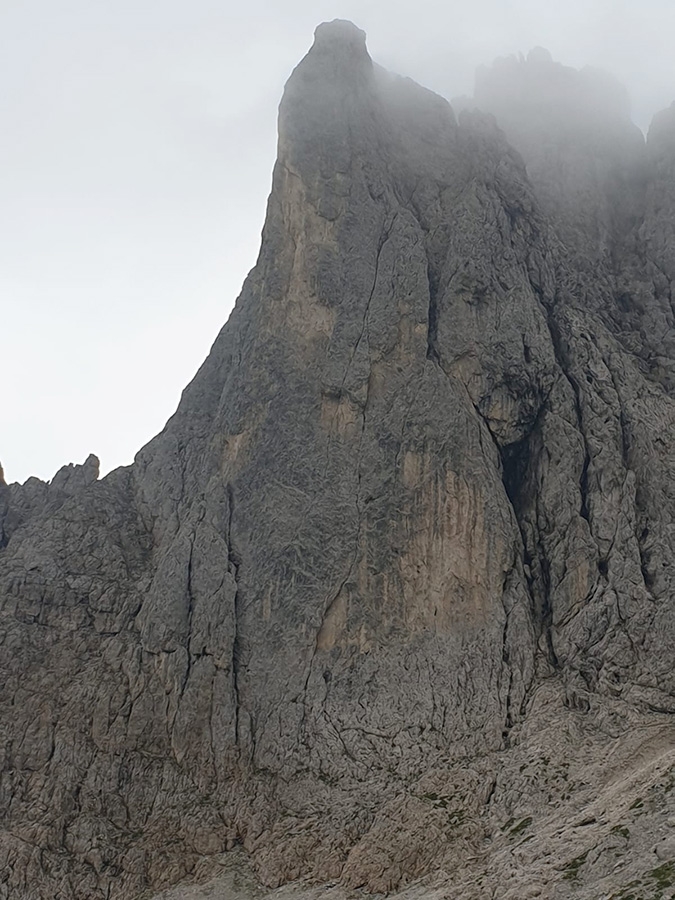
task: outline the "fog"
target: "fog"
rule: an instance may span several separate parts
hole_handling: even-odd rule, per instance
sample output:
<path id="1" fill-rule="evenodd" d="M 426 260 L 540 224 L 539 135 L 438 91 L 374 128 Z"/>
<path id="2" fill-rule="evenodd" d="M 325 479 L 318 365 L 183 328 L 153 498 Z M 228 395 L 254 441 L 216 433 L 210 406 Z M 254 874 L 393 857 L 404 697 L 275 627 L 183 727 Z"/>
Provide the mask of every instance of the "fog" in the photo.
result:
<path id="1" fill-rule="evenodd" d="M 370 54 L 385 67 L 409 76 L 449 98 L 472 93 L 474 69 L 496 57 L 542 45 L 567 66 L 598 66 L 614 74 L 628 89 L 634 121 L 645 131 L 653 113 L 675 100 L 675 65 L 672 52 L 675 6 L 671 1 L 621 2 L 574 0 L 555 9 L 539 0 L 479 0 L 469 5 L 422 2 L 320 2 L 250 3 L 233 12 L 223 0 L 147 0 L 141 3 L 124 0 L 4 0 L 0 32 L 0 310 L 3 384 L 0 423 L 0 455 L 8 481 L 22 481 L 32 474 L 49 480 L 64 462 L 81 462 L 92 451 L 101 458 L 103 472 L 132 461 L 134 453 L 163 426 L 229 313 L 246 274 L 255 262 L 275 151 L 276 110 L 286 77 L 310 46 L 315 25 L 328 18 L 350 18 L 367 31 Z"/>

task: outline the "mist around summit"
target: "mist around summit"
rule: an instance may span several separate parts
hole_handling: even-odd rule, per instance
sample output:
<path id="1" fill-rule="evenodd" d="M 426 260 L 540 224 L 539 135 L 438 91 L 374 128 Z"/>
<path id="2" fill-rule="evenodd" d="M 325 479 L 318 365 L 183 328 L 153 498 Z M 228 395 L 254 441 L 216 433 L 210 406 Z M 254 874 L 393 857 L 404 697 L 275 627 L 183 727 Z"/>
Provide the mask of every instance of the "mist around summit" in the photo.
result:
<path id="1" fill-rule="evenodd" d="M 91 451 L 99 455 L 104 473 L 129 462 L 175 410 L 182 389 L 197 370 L 230 311 L 257 253 L 276 145 L 276 111 L 286 77 L 303 54 L 317 21 L 349 17 L 369 33 L 373 55 L 387 70 L 407 75 L 446 98 L 472 94 L 475 67 L 542 44 L 563 64 L 579 69 L 591 64 L 613 73 L 629 89 L 633 118 L 645 134 L 654 113 L 673 102 L 670 35 L 675 29 L 673 6 L 652 0 L 637 6 L 594 0 L 554 5 L 519 0 L 504 5 L 484 0 L 470 7 L 363 3 L 313 4 L 292 0 L 281 11 L 264 3 L 235 8 L 201 0 L 191 4 L 72 3 L 58 10 L 41 0 L 8 7 L 1 37 L 4 78 L 1 202 L 5 211 L 0 228 L 0 297 L 4 331 L 12 337 L 4 351 L 7 370 L 21 373 L 4 399 L 0 454 L 8 481 L 49 480 L 64 462 L 83 462 Z"/>

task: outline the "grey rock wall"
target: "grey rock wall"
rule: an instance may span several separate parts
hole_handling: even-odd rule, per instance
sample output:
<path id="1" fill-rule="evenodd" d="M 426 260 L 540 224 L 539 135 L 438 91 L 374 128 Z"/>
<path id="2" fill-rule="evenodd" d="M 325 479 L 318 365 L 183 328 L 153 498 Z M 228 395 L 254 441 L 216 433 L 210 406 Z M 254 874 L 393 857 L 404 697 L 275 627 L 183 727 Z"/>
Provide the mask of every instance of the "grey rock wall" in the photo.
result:
<path id="1" fill-rule="evenodd" d="M 574 87 L 566 121 L 529 133 L 526 107 L 510 117 L 508 91 L 494 117 L 467 109 L 457 118 L 445 100 L 372 64 L 361 31 L 347 22 L 320 25 L 313 47 L 288 81 L 279 115 L 279 149 L 260 253 L 229 321 L 163 432 L 139 452 L 133 465 L 98 480 L 97 460 L 61 470 L 50 484 L 0 485 L 0 898 L 139 898 L 181 882 L 216 877 L 225 854 L 240 843 L 268 887 L 303 878 L 382 893 L 431 876 L 461 897 L 597 897 L 668 865 L 675 699 L 673 668 L 674 401 L 669 381 L 675 148 L 671 110 L 657 118 L 645 148 L 610 87 L 592 102 L 605 113 L 586 145 L 587 108 L 576 114 Z M 537 53 L 524 68 L 555 65 Z M 572 158 L 563 137 L 576 128 Z"/>

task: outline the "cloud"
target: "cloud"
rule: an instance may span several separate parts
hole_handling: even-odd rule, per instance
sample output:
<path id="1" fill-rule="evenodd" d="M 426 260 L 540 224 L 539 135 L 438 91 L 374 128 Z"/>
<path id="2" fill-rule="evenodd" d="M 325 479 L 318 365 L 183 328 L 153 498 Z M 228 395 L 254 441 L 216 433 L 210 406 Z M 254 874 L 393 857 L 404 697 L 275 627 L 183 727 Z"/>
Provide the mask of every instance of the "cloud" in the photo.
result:
<path id="1" fill-rule="evenodd" d="M 0 302 L 4 336 L 3 371 L 14 386 L 4 400 L 0 452 L 9 480 L 22 480 L 32 473 L 48 478 L 65 462 L 83 460 L 91 450 L 101 456 L 103 471 L 130 461 L 138 447 L 160 429 L 228 314 L 246 273 L 255 261 L 275 150 L 276 109 L 286 77 L 311 44 L 313 29 L 323 19 L 349 17 L 367 31 L 371 54 L 384 66 L 412 77 L 448 97 L 471 92 L 475 66 L 541 44 L 568 65 L 594 64 L 614 72 L 629 88 L 637 121 L 644 129 L 651 115 L 673 99 L 671 34 L 675 33 L 675 5 L 663 2 L 627 3 L 591 0 L 546 5 L 536 0 L 443 5 L 427 0 L 308 2 L 225 4 L 211 0 L 150 0 L 146 2 L 11 0 L 3 11 L 0 57 L 2 140 L 0 147 Z"/>

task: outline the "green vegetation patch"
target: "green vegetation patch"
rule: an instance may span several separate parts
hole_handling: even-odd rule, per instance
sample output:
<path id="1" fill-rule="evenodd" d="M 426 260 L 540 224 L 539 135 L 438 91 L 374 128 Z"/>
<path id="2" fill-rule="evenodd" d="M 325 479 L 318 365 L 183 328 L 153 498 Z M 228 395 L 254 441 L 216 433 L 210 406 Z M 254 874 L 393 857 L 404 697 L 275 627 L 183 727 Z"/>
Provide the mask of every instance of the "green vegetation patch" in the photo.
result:
<path id="1" fill-rule="evenodd" d="M 570 881 L 574 880 L 578 880 L 579 871 L 588 857 L 589 849 L 582 854 L 570 861 L 564 868 L 564 873 L 563 878 Z"/>
<path id="2" fill-rule="evenodd" d="M 453 798 L 449 796 L 440 796 L 434 792 L 427 792 L 422 795 L 422 799 L 430 803 L 434 809 L 439 809 L 446 810 L 448 814 L 450 825 L 454 827 L 461 825 L 466 820 L 466 810 L 460 807 L 453 807 L 448 804 Z"/>
<path id="3" fill-rule="evenodd" d="M 510 836 L 515 836 L 521 833 L 532 824 L 533 818 L 529 816 L 522 820 L 509 831 Z"/>
<path id="4" fill-rule="evenodd" d="M 632 888 L 637 886 L 641 883 L 637 880 L 630 883 L 619 891 L 619 892 L 612 894 L 609 900 L 643 900 L 643 898 L 633 892 Z"/>
<path id="5" fill-rule="evenodd" d="M 667 895 L 663 892 L 675 885 L 675 861 L 669 861 L 654 869 L 641 879 L 632 881 L 617 892 L 611 895 L 610 900 L 671 900 L 675 895 L 669 891 Z"/>
<path id="6" fill-rule="evenodd" d="M 649 873 L 648 877 L 656 882 L 657 889 L 662 890 L 675 885 L 675 861 L 670 861 L 656 868 Z"/>
<path id="7" fill-rule="evenodd" d="M 466 816 L 465 810 L 460 808 L 448 811 L 449 821 L 451 826 L 458 826 L 462 824 L 465 820 Z"/>

